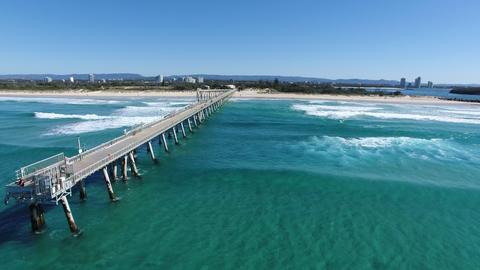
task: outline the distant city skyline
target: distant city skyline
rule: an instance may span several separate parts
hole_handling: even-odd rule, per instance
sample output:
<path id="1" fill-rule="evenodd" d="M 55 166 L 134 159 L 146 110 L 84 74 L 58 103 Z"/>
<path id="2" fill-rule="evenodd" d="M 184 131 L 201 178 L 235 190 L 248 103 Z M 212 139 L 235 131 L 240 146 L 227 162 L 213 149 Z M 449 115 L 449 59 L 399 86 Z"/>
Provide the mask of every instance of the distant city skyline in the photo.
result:
<path id="1" fill-rule="evenodd" d="M 57 74 L 86 73 L 117 73 L 132 72 L 152 76 L 160 74 L 221 74 L 297 76 L 328 78 L 349 78 L 397 80 L 401 77 L 414 78 L 421 76 L 438 84 L 480 84 L 480 32 L 479 1 L 465 0 L 461 4 L 452 0 L 436 1 L 432 0 L 380 1 L 376 0 L 312 1 L 302 0 L 291 2 L 266 0 L 262 1 L 220 2 L 211 0 L 170 2 L 144 1 L 137 3 L 122 1 L 96 1 L 68 2 L 53 0 L 47 4 L 37 1 L 5 1 L 1 3 L 0 28 L 4 37 L 0 42 L 0 74 L 53 73 Z"/>

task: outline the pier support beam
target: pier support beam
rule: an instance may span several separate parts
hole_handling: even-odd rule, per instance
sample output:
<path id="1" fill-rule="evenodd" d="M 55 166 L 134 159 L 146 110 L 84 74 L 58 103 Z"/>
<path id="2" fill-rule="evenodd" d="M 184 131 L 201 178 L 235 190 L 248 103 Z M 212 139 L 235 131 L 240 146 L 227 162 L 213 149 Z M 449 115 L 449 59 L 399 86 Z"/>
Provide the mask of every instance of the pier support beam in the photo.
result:
<path id="1" fill-rule="evenodd" d="M 179 143 L 176 130 L 176 127 L 173 127 L 172 129 L 174 137 L 175 143 L 176 144 L 178 145 Z"/>
<path id="2" fill-rule="evenodd" d="M 130 161 L 130 165 L 132 174 L 136 177 L 139 177 L 139 175 L 136 164 L 135 160 L 133 156 L 133 151 L 129 153 Z"/>
<path id="3" fill-rule="evenodd" d="M 124 156 L 122 160 L 122 177 L 124 182 L 126 182 L 128 179 L 127 169 L 128 157 L 126 156 Z"/>
<path id="4" fill-rule="evenodd" d="M 154 161 L 156 163 L 158 162 L 155 156 L 155 155 L 151 141 L 149 141 L 147 145 L 148 146 L 148 150 L 150 154 L 152 161 Z"/>
<path id="5" fill-rule="evenodd" d="M 113 191 L 112 184 L 111 186 L 110 178 L 108 172 L 107 167 L 104 167 L 103 170 L 104 178 L 106 186 L 107 186 L 107 190 L 109 194 L 110 200 L 113 202 L 117 201 L 117 199 Z"/>
<path id="6" fill-rule="evenodd" d="M 193 117 L 195 127 L 198 127 L 197 118 L 196 114 L 195 116 L 194 114 Z"/>
<path id="7" fill-rule="evenodd" d="M 31 223 L 32 231 L 35 233 L 40 233 L 42 230 L 45 224 L 44 211 L 43 207 L 37 202 L 33 202 L 29 207 L 31 219 Z"/>
<path id="8" fill-rule="evenodd" d="M 81 201 L 85 201 L 87 197 L 86 189 L 85 184 L 85 180 L 81 180 L 80 183 L 79 188 L 80 186 L 79 194 L 80 192 L 80 199 Z"/>
<path id="9" fill-rule="evenodd" d="M 168 154 L 169 151 L 165 136 L 165 135 L 163 132 L 161 136 L 162 137 L 162 141 L 164 148 L 165 152 L 167 152 Z"/>
<path id="10" fill-rule="evenodd" d="M 134 160 L 136 161 L 138 155 L 137 154 L 137 150 L 135 149 L 132 151 Z"/>
<path id="11" fill-rule="evenodd" d="M 61 204 L 62 204 L 65 215 L 67 219 L 68 224 L 71 232 L 72 233 L 75 235 L 79 233 L 79 231 L 78 227 L 75 222 L 66 196 L 62 196 L 60 200 Z"/>
<path id="12" fill-rule="evenodd" d="M 190 118 L 187 119 L 187 120 L 190 133 L 193 133 L 193 131 Z"/>
<path id="13" fill-rule="evenodd" d="M 181 125 L 181 129 L 183 138 L 186 138 L 186 134 L 184 126 L 183 121 L 179 124 Z"/>
<path id="14" fill-rule="evenodd" d="M 117 163 L 115 160 L 110 166 L 111 171 L 111 175 L 112 181 L 116 181 L 117 177 Z"/>

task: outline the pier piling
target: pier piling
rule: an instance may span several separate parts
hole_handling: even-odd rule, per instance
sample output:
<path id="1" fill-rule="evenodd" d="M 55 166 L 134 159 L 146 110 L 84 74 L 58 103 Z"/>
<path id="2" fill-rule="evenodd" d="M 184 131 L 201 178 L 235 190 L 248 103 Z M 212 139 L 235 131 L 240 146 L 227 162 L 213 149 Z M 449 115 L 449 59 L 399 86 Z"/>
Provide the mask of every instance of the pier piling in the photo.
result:
<path id="1" fill-rule="evenodd" d="M 132 174 L 136 177 L 139 177 L 139 175 L 136 164 L 135 160 L 133 156 L 133 151 L 129 153 L 130 161 L 130 165 Z"/>
<path id="2" fill-rule="evenodd" d="M 37 202 L 32 202 L 29 207 L 31 219 L 31 227 L 33 232 L 36 233 L 40 233 L 42 230 L 45 224 L 44 211 L 43 207 Z"/>
<path id="3" fill-rule="evenodd" d="M 164 147 L 165 152 L 167 152 L 168 154 L 169 151 L 165 136 L 165 133 L 162 133 L 161 138 L 162 138 L 162 142 Z"/>
<path id="4" fill-rule="evenodd" d="M 190 118 L 187 119 L 187 120 L 190 133 L 193 133 L 193 131 Z"/>
<path id="5" fill-rule="evenodd" d="M 63 207 L 64 212 L 67 219 L 67 220 L 71 233 L 76 234 L 80 233 L 79 232 L 78 227 L 76 224 L 72 213 L 66 196 L 65 195 L 61 197 L 60 201 Z M 108 177 L 108 172 L 107 175 Z"/>
<path id="6" fill-rule="evenodd" d="M 115 202 L 117 199 L 113 191 L 112 184 L 111 186 L 110 178 L 108 172 L 107 167 L 105 167 L 103 168 L 104 180 L 106 185 L 110 200 L 113 202 Z"/>
<path id="7" fill-rule="evenodd" d="M 128 179 L 127 168 L 128 159 L 127 155 L 125 155 L 122 160 L 122 169 L 121 167 L 123 181 L 125 181 L 125 183 Z"/>
<path id="8" fill-rule="evenodd" d="M 155 161 L 153 162 L 157 163 L 157 159 L 156 159 L 155 155 L 151 141 L 149 141 L 147 145 L 148 146 L 148 150 L 150 154 L 152 161 Z"/>
<path id="9" fill-rule="evenodd" d="M 193 115 L 193 118 L 195 127 L 198 127 L 197 119 L 197 115 Z"/>
<path id="10" fill-rule="evenodd" d="M 80 182 L 79 191 L 80 195 L 80 199 L 81 201 L 85 201 L 87 197 L 86 189 L 85 184 L 85 180 L 81 180 Z"/>
<path id="11" fill-rule="evenodd" d="M 183 122 L 181 122 L 180 125 L 181 125 L 181 129 L 183 138 L 186 138 L 186 134 Z"/>
<path id="12" fill-rule="evenodd" d="M 179 143 L 177 135 L 176 128 L 175 127 L 173 128 L 172 129 L 174 137 L 175 144 L 178 145 Z"/>

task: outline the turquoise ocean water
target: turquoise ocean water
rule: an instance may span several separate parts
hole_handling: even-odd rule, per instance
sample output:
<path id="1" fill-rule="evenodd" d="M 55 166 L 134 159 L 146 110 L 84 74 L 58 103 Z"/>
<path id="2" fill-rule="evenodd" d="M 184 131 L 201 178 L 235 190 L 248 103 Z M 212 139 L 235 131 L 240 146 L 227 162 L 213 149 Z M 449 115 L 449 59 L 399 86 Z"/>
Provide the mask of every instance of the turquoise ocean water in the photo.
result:
<path id="1" fill-rule="evenodd" d="M 351 102 L 275 100 L 242 100 L 234 99 L 167 155 L 155 144 L 160 163 L 153 164 L 143 147 L 140 151 L 138 164 L 143 178 L 115 182 L 113 187 L 121 201 L 110 203 L 101 175 L 94 175 L 87 180 L 88 201 L 80 203 L 77 190 L 70 199 L 73 214 L 84 235 L 77 238 L 71 236 L 61 207 L 47 207 L 45 233 L 38 235 L 31 234 L 27 207 L 10 202 L 9 206 L 0 206 L 0 256 L 2 269 L 323 269 L 480 269 L 480 109 L 472 105 L 404 105 Z M 88 148 L 121 134 L 124 128 L 156 119 L 191 102 L 187 99 L 150 98 L 146 99 L 26 98 L 0 97 L 0 193 L 4 193 L 4 185 L 12 180 L 15 168 L 60 152 L 75 154 L 77 135 Z"/>

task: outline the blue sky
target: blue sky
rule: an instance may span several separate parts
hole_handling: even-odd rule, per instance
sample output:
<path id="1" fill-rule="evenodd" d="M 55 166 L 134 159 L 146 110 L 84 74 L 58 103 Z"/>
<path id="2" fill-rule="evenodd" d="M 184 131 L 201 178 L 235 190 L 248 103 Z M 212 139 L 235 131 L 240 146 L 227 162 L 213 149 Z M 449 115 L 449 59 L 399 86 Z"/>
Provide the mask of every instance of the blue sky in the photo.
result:
<path id="1" fill-rule="evenodd" d="M 419 75 L 424 79 L 440 83 L 480 83 L 480 0 L 412 0 L 394 1 L 385 0 L 287 1 L 214 1 L 210 0 L 194 1 L 67 1 L 10 0 L 0 2 L 0 74 L 25 73 L 91 73 L 132 72 L 147 75 L 205 73 L 209 74 L 274 75 L 295 75 L 331 78 L 398 79 L 403 76 L 410 80 Z"/>

